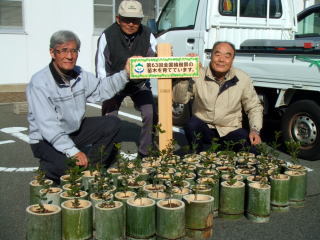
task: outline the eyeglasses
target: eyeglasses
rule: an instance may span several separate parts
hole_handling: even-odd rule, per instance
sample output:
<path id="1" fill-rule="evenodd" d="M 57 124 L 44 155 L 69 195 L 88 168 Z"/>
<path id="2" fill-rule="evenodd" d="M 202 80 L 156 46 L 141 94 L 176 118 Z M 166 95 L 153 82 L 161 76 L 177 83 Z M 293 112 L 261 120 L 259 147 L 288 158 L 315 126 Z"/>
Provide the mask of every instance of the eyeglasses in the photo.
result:
<path id="1" fill-rule="evenodd" d="M 124 17 L 120 16 L 120 21 L 125 23 L 128 24 L 132 23 L 133 24 L 137 25 L 141 23 L 142 19 L 140 18 L 128 17 Z"/>
<path id="2" fill-rule="evenodd" d="M 58 49 L 54 49 L 54 52 L 59 54 L 66 55 L 69 53 L 74 54 L 79 54 L 77 53 L 81 50 L 79 49 L 74 49 L 76 48 L 71 49 L 65 48 L 63 48 L 59 50 Z"/>

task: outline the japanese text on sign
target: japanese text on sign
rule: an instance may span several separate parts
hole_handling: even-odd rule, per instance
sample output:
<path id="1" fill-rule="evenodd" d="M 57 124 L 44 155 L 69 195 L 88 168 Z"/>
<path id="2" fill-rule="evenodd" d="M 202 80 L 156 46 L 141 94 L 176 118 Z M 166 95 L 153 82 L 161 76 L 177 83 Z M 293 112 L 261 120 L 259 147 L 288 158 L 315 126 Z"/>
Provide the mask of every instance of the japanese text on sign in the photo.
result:
<path id="1" fill-rule="evenodd" d="M 159 57 L 160 58 L 130 58 L 130 78 L 180 78 L 195 77 L 199 77 L 199 57 L 167 57 L 163 58 Z"/>

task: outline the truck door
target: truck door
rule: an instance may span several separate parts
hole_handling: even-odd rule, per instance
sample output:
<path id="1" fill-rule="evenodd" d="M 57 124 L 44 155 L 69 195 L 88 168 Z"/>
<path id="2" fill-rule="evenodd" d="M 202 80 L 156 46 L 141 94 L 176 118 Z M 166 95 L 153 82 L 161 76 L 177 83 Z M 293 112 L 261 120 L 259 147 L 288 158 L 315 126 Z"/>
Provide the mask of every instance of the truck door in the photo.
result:
<path id="1" fill-rule="evenodd" d="M 205 14 L 200 14 L 207 9 L 205 9 L 206 4 L 207 0 L 168 0 L 157 22 L 157 28 L 158 30 L 157 39 L 159 43 L 164 42 L 170 43 L 174 46 L 173 51 L 174 56 L 184 56 L 188 53 L 192 52 L 201 55 L 199 51 L 203 49 L 203 40 L 200 39 L 201 35 L 201 25 L 203 25 L 201 17 L 204 18 Z"/>

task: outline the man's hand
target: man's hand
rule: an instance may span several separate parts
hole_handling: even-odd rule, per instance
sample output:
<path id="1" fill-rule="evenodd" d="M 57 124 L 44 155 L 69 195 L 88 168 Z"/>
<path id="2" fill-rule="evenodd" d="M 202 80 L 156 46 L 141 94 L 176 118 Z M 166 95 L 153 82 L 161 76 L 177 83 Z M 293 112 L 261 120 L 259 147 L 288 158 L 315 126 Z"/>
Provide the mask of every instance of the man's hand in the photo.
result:
<path id="1" fill-rule="evenodd" d="M 73 156 L 77 159 L 76 164 L 77 165 L 82 166 L 86 168 L 88 165 L 88 159 L 85 153 L 81 152 L 79 152 Z"/>
<path id="2" fill-rule="evenodd" d="M 255 131 L 251 131 L 249 134 L 249 138 L 252 145 L 256 145 L 261 143 L 261 139 L 259 134 L 257 134 L 259 133 Z"/>

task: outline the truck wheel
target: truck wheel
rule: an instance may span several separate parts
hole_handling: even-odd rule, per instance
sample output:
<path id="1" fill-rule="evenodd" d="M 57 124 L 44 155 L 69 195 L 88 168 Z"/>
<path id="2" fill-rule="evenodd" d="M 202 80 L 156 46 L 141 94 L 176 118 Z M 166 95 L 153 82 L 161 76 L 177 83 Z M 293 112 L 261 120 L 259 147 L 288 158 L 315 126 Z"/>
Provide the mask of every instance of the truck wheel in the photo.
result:
<path id="1" fill-rule="evenodd" d="M 173 102 L 172 106 L 172 110 L 173 124 L 177 126 L 182 126 L 187 122 L 190 117 L 190 103 L 185 104 L 181 104 Z"/>
<path id="2" fill-rule="evenodd" d="M 300 142 L 302 146 L 299 156 L 301 158 L 309 160 L 315 160 L 320 159 L 320 151 L 319 153 L 320 145 L 320 109 L 319 105 L 315 102 L 310 100 L 301 100 L 290 105 L 283 115 L 281 124 L 284 141 L 287 141 L 292 139 Z"/>

